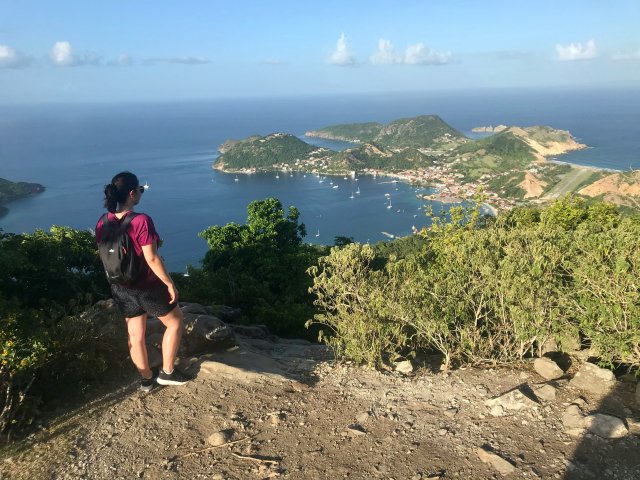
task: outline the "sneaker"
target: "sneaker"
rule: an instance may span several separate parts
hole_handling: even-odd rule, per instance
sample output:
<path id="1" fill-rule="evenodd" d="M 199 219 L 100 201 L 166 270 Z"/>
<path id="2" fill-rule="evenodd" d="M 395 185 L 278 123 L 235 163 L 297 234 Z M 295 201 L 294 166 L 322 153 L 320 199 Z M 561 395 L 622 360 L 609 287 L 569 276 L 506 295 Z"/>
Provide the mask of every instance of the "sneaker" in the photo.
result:
<path id="1" fill-rule="evenodd" d="M 149 392 L 153 389 L 154 385 L 155 382 L 159 374 L 158 368 L 156 367 L 155 367 L 151 369 L 152 375 L 152 377 L 148 379 L 146 378 L 142 378 L 140 384 L 140 390 L 144 392 Z"/>
<path id="2" fill-rule="evenodd" d="M 157 383 L 161 385 L 183 385 L 193 378 L 183 373 L 176 369 L 174 369 L 172 373 L 168 374 L 162 369 L 159 374 L 157 379 Z"/>

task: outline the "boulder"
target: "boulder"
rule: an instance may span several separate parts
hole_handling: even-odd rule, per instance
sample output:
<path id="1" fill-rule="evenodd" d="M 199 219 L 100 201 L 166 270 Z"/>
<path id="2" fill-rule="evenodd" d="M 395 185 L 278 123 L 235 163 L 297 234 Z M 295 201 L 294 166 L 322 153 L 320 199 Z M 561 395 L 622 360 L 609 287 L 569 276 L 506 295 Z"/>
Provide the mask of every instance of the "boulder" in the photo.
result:
<path id="1" fill-rule="evenodd" d="M 551 385 L 543 385 L 543 386 L 536 388 L 534 392 L 537 398 L 550 402 L 555 401 L 557 389 Z"/>
<path id="2" fill-rule="evenodd" d="M 586 429 L 590 432 L 602 438 L 613 439 L 625 437 L 628 433 L 628 429 L 623 420 L 617 417 L 604 414 L 598 413 L 584 417 L 583 422 Z"/>
<path id="3" fill-rule="evenodd" d="M 208 313 L 215 316 L 219 318 L 226 323 L 234 323 L 238 321 L 241 317 L 242 313 L 240 309 L 231 307 L 224 305 L 212 305 L 214 306 L 207 307 Z"/>
<path id="4" fill-rule="evenodd" d="M 547 380 L 552 380 L 560 378 L 564 375 L 564 371 L 554 361 L 549 358 L 544 357 L 534 359 L 534 368 L 537 373 L 541 376 Z"/>
<path id="5" fill-rule="evenodd" d="M 269 333 L 268 328 L 264 325 L 233 325 L 231 326 L 236 334 L 246 337 L 254 339 L 264 339 L 269 337 Z"/>
<path id="6" fill-rule="evenodd" d="M 406 361 L 396 362 L 394 365 L 394 370 L 401 373 L 406 374 L 412 373 L 414 369 L 412 364 L 410 360 L 404 360 Z"/>
<path id="7" fill-rule="evenodd" d="M 209 315 L 190 313 L 184 314 L 184 325 L 185 325 L 180 348 L 181 355 L 190 356 L 207 353 L 224 349 L 231 347 L 235 345 L 235 336 L 233 329 L 216 317 Z"/>
<path id="8" fill-rule="evenodd" d="M 635 398 L 636 396 L 636 402 L 640 407 L 640 382 L 639 382 L 636 387 Z"/>
<path id="9" fill-rule="evenodd" d="M 559 350 L 558 344 L 554 337 L 548 337 L 540 346 L 540 355 L 544 355 L 548 353 L 554 352 L 558 352 Z"/>
<path id="10" fill-rule="evenodd" d="M 479 459 L 485 463 L 489 464 L 498 471 L 501 475 L 507 475 L 514 472 L 516 469 L 513 464 L 496 454 L 484 448 L 477 448 L 476 452 Z"/>
<path id="11" fill-rule="evenodd" d="M 584 432 L 585 426 L 583 419 L 585 418 L 579 406 L 572 403 L 565 411 L 562 415 L 561 419 L 566 433 L 571 436 L 580 436 Z"/>
<path id="12" fill-rule="evenodd" d="M 210 313 L 206 311 L 205 307 L 201 305 L 196 303 L 180 302 L 180 307 L 183 313 L 184 314 L 188 313 L 203 314 L 207 314 Z"/>
<path id="13" fill-rule="evenodd" d="M 615 385 L 616 380 L 613 372 L 599 367 L 591 363 L 585 363 L 579 370 L 569 384 L 570 386 L 589 392 L 601 395 L 607 394 Z"/>
<path id="14" fill-rule="evenodd" d="M 113 299 L 110 299 L 96 302 L 93 306 L 81 314 L 81 318 L 90 322 L 98 334 L 109 336 L 113 335 L 119 338 L 123 333 L 126 338 L 126 323 L 120 310 Z"/>
<path id="15" fill-rule="evenodd" d="M 522 386 L 497 397 L 492 398 L 485 401 L 485 406 L 490 407 L 492 416 L 500 416 L 504 414 L 504 410 L 508 410 L 517 411 L 525 409 L 535 409 L 539 404 L 524 393 L 531 389 L 527 386 Z"/>

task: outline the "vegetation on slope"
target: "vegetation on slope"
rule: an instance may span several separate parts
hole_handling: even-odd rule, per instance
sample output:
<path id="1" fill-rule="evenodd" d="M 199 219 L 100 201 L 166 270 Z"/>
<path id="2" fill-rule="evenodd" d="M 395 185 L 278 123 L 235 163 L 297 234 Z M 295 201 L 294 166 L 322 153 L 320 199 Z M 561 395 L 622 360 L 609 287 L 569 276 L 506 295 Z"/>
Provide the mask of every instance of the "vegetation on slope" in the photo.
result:
<path id="1" fill-rule="evenodd" d="M 1 205 L 5 203 L 44 191 L 44 186 L 36 183 L 18 182 L 12 182 L 6 179 L 0 178 L 0 217 L 8 212 L 7 208 Z"/>
<path id="2" fill-rule="evenodd" d="M 406 170 L 422 168 L 432 165 L 435 157 L 422 152 L 414 148 L 408 148 L 397 151 L 390 151 L 382 147 L 372 144 L 366 144 L 356 148 L 352 148 L 333 154 L 329 160 L 334 170 L 351 170 L 360 171 L 366 169 L 376 169 L 389 172 L 396 172 Z"/>
<path id="3" fill-rule="evenodd" d="M 410 118 L 397 120 L 383 127 L 379 134 L 374 140 L 374 142 L 385 147 L 398 148 L 404 148 L 408 147 L 421 148 L 439 146 L 443 144 L 447 144 L 455 140 L 461 140 L 467 138 L 459 132 L 447 124 L 438 115 L 427 115 Z"/>
<path id="4" fill-rule="evenodd" d="M 305 136 L 312 137 L 317 137 L 343 141 L 368 143 L 373 141 L 380 132 L 383 127 L 381 124 L 373 122 L 364 123 L 342 124 L 325 127 L 317 130 L 306 132 Z"/>
<path id="5" fill-rule="evenodd" d="M 246 140 L 238 142 L 225 149 L 225 153 L 221 154 L 215 162 L 215 166 L 222 166 L 226 169 L 259 168 L 271 168 L 280 164 L 294 164 L 296 160 L 306 159 L 312 154 L 319 151 L 319 149 L 304 142 L 292 135 L 277 133 L 262 137 L 251 137 Z"/>
<path id="6" fill-rule="evenodd" d="M 425 351 L 440 351 L 447 366 L 491 360 L 506 362 L 537 354 L 544 340 L 552 338 L 562 345 L 581 334 L 604 363 L 640 366 L 640 293 L 637 288 L 640 260 L 636 239 L 640 232 L 640 219 L 622 217 L 612 205 L 603 203 L 587 204 L 579 198 L 565 197 L 544 210 L 532 207 L 514 210 L 481 227 L 472 217 L 465 218 L 460 209 L 452 209 L 450 223 L 438 222 L 427 236 L 428 242 L 416 245 L 416 251 L 401 256 L 391 255 L 382 263 L 370 245 L 353 244 L 334 249 L 309 270 L 314 279 L 313 290 L 317 297 L 316 304 L 321 311 L 314 320 L 325 329 L 320 337 L 343 355 L 358 362 L 378 366 Z"/>

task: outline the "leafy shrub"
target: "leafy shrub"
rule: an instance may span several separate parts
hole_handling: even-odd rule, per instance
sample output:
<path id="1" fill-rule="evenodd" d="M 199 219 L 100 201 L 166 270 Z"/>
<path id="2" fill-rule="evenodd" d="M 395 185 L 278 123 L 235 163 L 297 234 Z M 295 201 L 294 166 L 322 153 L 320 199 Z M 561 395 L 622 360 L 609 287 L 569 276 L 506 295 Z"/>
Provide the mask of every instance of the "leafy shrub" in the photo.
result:
<path id="1" fill-rule="evenodd" d="M 299 211 L 291 206 L 286 214 L 279 200 L 270 198 L 265 200 L 255 201 L 249 204 L 246 224 L 230 223 L 224 226 L 211 226 L 199 234 L 208 242 L 209 249 L 203 260 L 201 269 L 190 269 L 190 277 L 180 279 L 180 285 L 185 298 L 207 304 L 221 303 L 242 309 L 246 322 L 267 324 L 276 334 L 295 335 L 305 334 L 304 321 L 313 314 L 313 306 L 308 291 L 311 282 L 305 272 L 308 267 L 315 263 L 320 254 L 317 247 L 303 244 L 302 240 L 306 233 L 304 224 L 298 224 Z"/>
<path id="2" fill-rule="evenodd" d="M 586 228 L 579 229 L 573 238 L 572 274 L 575 284 L 573 300 L 573 309 L 580 328 L 601 360 L 610 365 L 622 363 L 637 367 L 640 365 L 640 250 L 637 245 L 640 234 L 640 222 L 629 219 L 622 221 L 618 227 L 596 231 Z"/>
<path id="3" fill-rule="evenodd" d="M 353 243 L 340 248 L 333 247 L 329 256 L 320 258 L 319 265 L 310 267 L 309 272 L 315 279 L 311 290 L 316 296 L 316 304 L 323 312 L 315 316 L 315 323 L 330 327 L 330 332 L 327 336 L 321 329 L 320 336 L 339 354 L 360 362 L 378 367 L 400 355 L 409 342 L 410 332 L 405 328 L 401 310 L 396 309 L 398 303 L 391 300 L 388 296 L 397 297 L 402 288 L 402 279 L 393 268 L 393 262 L 388 262 L 388 269 L 376 270 L 371 267 L 375 258 L 372 246 Z M 309 320 L 307 326 L 314 324 Z"/>
<path id="4" fill-rule="evenodd" d="M 95 325 L 88 319 L 78 314 L 97 299 L 107 297 L 108 288 L 92 233 L 63 227 L 53 227 L 49 233 L 39 230 L 32 234 L 6 234 L 0 231 L 0 432 L 6 436 L 31 422 L 38 414 L 40 406 L 50 399 L 49 392 L 75 388 L 106 369 L 107 365 L 114 366 L 113 359 L 123 351 L 114 346 L 114 337 L 106 332 L 99 333 L 94 330 Z M 105 337 L 102 343 L 96 342 L 100 336 Z M 118 338 L 123 344 L 125 336 Z"/>
<path id="5" fill-rule="evenodd" d="M 555 339 L 561 347 L 580 332 L 588 337 L 604 362 L 640 365 L 640 295 L 637 281 L 640 262 L 637 246 L 640 222 L 629 219 L 621 220 L 616 210 L 607 205 L 587 205 L 578 199 L 564 198 L 539 213 L 530 208 L 512 212 L 495 222 L 482 225 L 463 212 L 453 211 L 448 222 L 437 220 L 424 245 L 400 259 L 393 255 L 381 263 L 368 248 L 357 245 L 332 250 L 328 257 L 319 259 L 319 267 L 310 269 L 319 312 L 314 321 L 330 327 L 330 336 L 323 339 L 340 353 L 359 362 L 377 366 L 410 352 L 435 350 L 444 354 L 446 365 L 493 361 L 507 362 L 538 354 L 538 347 L 549 338 Z"/>

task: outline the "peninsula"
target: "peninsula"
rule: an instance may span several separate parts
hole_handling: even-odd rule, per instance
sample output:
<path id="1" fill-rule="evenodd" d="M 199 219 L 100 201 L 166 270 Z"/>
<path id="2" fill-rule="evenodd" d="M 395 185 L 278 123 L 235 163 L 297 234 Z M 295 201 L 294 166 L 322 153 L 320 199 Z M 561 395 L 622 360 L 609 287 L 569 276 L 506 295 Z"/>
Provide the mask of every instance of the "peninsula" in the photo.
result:
<path id="1" fill-rule="evenodd" d="M 36 183 L 18 182 L 14 182 L 1 178 L 0 179 L 0 218 L 8 213 L 8 209 L 3 204 L 32 195 L 43 192 L 45 188 L 44 186 Z"/>
<path id="2" fill-rule="evenodd" d="M 259 171 L 301 171 L 324 175 L 364 174 L 391 175 L 411 183 L 430 185 L 438 188 L 438 193 L 423 198 L 430 200 L 454 202 L 471 198 L 481 191 L 487 196 L 490 205 L 499 209 L 507 209 L 530 202 L 544 203 L 567 193 L 599 198 L 630 207 L 637 207 L 640 199 L 637 186 L 640 177 L 632 172 L 622 179 L 614 178 L 618 173 L 559 162 L 557 157 L 571 151 L 586 148 L 567 131 L 545 126 L 518 127 L 514 126 L 481 127 L 483 132 L 494 133 L 474 141 L 447 124 L 436 114 L 395 120 L 387 125 L 372 122 L 335 125 L 308 132 L 304 136 L 351 142 L 354 146 L 338 152 L 329 149 L 313 146 L 290 134 L 276 133 L 265 136 L 254 135 L 243 140 L 228 140 L 219 149 L 220 155 L 213 164 L 213 168 L 232 173 L 249 173 Z"/>

